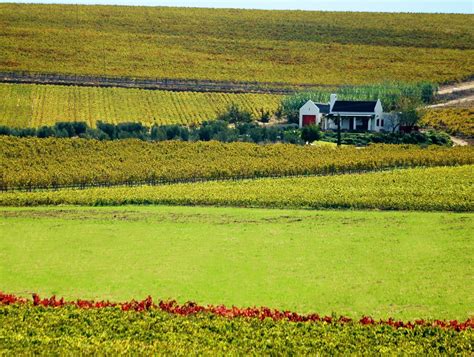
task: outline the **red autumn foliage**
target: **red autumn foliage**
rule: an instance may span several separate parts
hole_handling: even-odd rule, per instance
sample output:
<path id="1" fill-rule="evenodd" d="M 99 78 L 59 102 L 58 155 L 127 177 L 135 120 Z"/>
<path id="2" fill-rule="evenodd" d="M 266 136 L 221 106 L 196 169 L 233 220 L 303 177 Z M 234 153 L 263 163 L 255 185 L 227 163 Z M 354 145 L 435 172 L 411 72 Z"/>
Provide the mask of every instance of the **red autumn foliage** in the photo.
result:
<path id="1" fill-rule="evenodd" d="M 346 324 L 354 322 L 351 318 L 342 316 L 337 319 L 330 316 L 321 317 L 317 314 L 312 314 L 304 315 L 288 311 L 281 311 L 264 307 L 256 307 L 240 308 L 233 306 L 229 308 L 223 305 L 213 306 L 214 305 L 202 306 L 192 302 L 188 302 L 182 305 L 178 304 L 175 300 L 165 301 L 161 301 L 157 304 L 153 303 L 151 295 L 141 301 L 133 300 L 129 302 L 119 303 L 107 301 L 92 301 L 86 300 L 66 301 L 62 298 L 58 300 L 54 294 L 52 297 L 41 299 L 38 294 L 32 294 L 32 300 L 33 306 L 37 306 L 57 308 L 68 306 L 73 306 L 83 309 L 96 309 L 112 307 L 120 307 L 122 311 L 146 311 L 152 309 L 159 309 L 169 313 L 183 316 L 187 316 L 202 313 L 208 313 L 228 318 L 235 318 L 240 317 L 247 318 L 251 318 L 263 320 L 267 318 L 275 320 L 286 320 L 292 322 L 323 322 L 329 324 Z M 402 328 L 411 329 L 417 326 L 436 327 L 446 329 L 451 329 L 457 331 L 463 331 L 469 328 L 474 329 L 474 317 L 462 322 L 455 320 L 448 321 L 438 320 L 431 321 L 419 320 L 412 322 L 408 322 L 398 321 L 391 318 L 377 321 L 369 316 L 364 316 L 357 322 L 362 325 L 386 325 L 395 328 Z M 0 305 L 25 304 L 31 303 L 30 300 L 13 295 L 0 292 Z"/>

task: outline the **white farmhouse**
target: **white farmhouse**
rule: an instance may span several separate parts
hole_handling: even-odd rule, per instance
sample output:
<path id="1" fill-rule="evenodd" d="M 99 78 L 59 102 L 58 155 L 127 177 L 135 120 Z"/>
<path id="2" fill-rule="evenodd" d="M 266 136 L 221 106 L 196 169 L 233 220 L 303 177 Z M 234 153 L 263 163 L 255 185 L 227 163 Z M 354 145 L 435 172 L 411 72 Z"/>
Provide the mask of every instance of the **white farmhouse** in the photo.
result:
<path id="1" fill-rule="evenodd" d="M 300 109 L 299 116 L 299 127 L 310 125 L 319 125 L 322 130 L 332 130 L 337 129 L 335 118 L 341 118 L 341 129 L 348 131 L 371 131 L 378 132 L 391 130 L 393 117 L 385 114 L 380 100 L 374 101 L 347 101 L 337 100 L 337 94 L 331 94 L 329 103 L 325 104 L 321 103 L 315 103 L 310 100 L 303 105 Z"/>

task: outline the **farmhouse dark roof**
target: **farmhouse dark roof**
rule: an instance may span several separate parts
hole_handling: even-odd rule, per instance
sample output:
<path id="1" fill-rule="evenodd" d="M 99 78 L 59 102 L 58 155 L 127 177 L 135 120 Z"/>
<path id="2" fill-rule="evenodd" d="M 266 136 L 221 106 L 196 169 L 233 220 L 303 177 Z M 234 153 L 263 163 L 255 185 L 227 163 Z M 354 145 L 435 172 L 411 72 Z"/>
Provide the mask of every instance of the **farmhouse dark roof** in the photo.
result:
<path id="1" fill-rule="evenodd" d="M 316 103 L 316 105 L 319 109 L 321 114 L 329 114 L 330 109 L 330 105 L 328 104 L 324 104 Z"/>
<path id="2" fill-rule="evenodd" d="M 377 101 L 341 101 L 337 100 L 333 107 L 332 112 L 353 112 L 355 113 L 360 112 L 364 113 L 369 112 L 374 112 Z"/>

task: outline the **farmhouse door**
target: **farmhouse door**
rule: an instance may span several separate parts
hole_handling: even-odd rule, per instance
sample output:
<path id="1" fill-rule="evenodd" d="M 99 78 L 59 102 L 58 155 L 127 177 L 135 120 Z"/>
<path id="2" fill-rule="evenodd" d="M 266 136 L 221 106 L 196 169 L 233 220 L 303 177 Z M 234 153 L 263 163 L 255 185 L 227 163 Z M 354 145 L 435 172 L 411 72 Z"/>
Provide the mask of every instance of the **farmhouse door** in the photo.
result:
<path id="1" fill-rule="evenodd" d="M 350 131 L 354 131 L 355 127 L 354 129 L 354 120 L 351 116 L 351 118 L 348 118 L 349 124 L 349 129 Z"/>
<path id="2" fill-rule="evenodd" d="M 313 125 L 316 124 L 316 115 L 303 115 L 303 126 Z"/>

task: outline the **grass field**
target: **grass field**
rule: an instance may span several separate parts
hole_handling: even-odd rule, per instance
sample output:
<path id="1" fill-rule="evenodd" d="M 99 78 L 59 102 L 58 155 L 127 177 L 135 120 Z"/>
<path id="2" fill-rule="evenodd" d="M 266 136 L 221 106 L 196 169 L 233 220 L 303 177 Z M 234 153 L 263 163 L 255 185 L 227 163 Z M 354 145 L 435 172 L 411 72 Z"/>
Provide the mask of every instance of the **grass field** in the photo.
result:
<path id="1" fill-rule="evenodd" d="M 46 85 L 12 84 L 0 84 L 0 125 L 6 125 L 12 127 L 39 127 L 43 125 L 52 125 L 59 121 L 83 121 L 94 127 L 97 120 L 114 123 L 125 122 L 140 122 L 147 125 L 180 124 L 184 125 L 197 124 L 203 121 L 216 119 L 217 115 L 225 111 L 231 104 L 235 104 L 258 117 L 262 110 L 274 113 L 280 104 L 282 97 L 278 95 L 183 92 L 156 91 L 135 89 L 113 88 L 100 88 Z"/>
<path id="2" fill-rule="evenodd" d="M 2 33 L 0 44 L 3 54 L 0 64 L 0 70 L 123 76 L 196 79 L 324 84 L 350 84 L 375 83 L 387 80 L 421 81 L 429 80 L 438 82 L 461 79 L 472 75 L 474 68 L 474 34 L 472 28 L 472 15 L 351 13 L 333 12 L 266 11 L 190 9 L 147 7 L 52 5 L 1 4 Z"/>
<path id="3" fill-rule="evenodd" d="M 94 298 L 120 300 L 145 297 L 150 294 L 157 298 L 175 298 L 181 302 L 192 300 L 205 304 L 209 303 L 244 306 L 262 305 L 302 312 L 337 313 L 358 317 L 364 314 L 409 319 L 420 317 L 451 318 L 466 318 L 473 314 L 474 300 L 467 282 L 472 280 L 474 272 L 471 262 L 473 251 L 471 235 L 474 225 L 473 214 L 352 211 L 348 212 L 180 207 L 130 207 L 79 208 L 65 207 L 36 209 L 1 208 L 0 289 L 26 296 L 34 291 L 44 295 L 56 294 L 69 298 Z"/>

